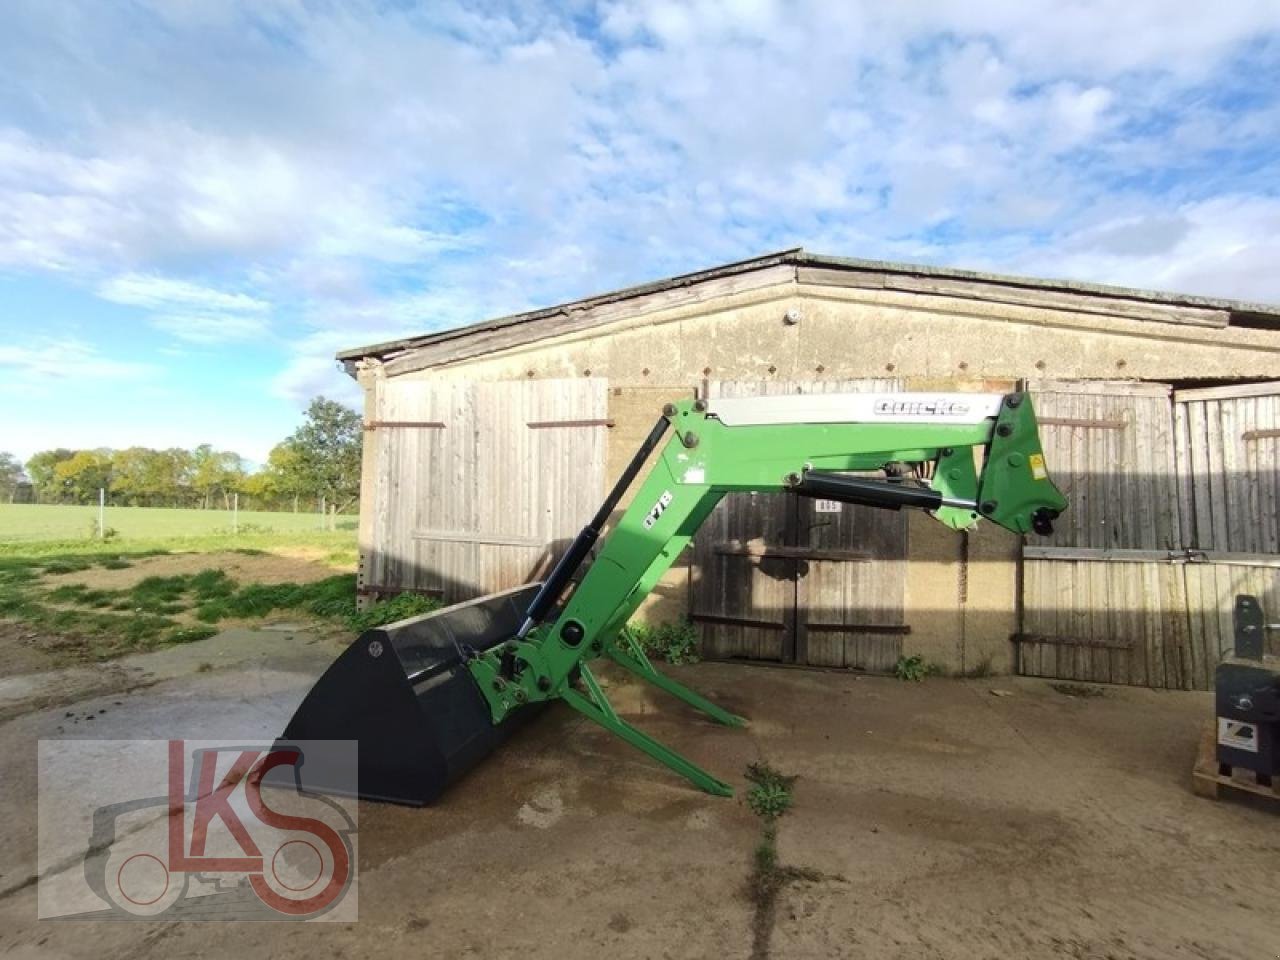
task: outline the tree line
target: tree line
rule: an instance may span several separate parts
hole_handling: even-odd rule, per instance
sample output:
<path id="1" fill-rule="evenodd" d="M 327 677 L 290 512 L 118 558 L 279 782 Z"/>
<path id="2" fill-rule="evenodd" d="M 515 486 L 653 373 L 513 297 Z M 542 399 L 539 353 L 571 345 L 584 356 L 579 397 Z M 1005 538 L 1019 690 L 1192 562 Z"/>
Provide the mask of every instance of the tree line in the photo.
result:
<path id="1" fill-rule="evenodd" d="M 138 446 L 120 450 L 55 448 L 38 452 L 23 464 L 11 454 L 0 452 L 0 499 L 55 504 L 96 504 L 100 489 L 105 489 L 112 504 L 154 507 L 229 508 L 234 495 L 245 509 L 295 509 L 323 498 L 329 506 L 343 512 L 355 504 L 359 495 L 362 424 L 360 415 L 340 403 L 319 397 L 310 403 L 297 430 L 272 449 L 265 464 L 250 472 L 242 455 L 203 444 L 192 448 L 155 449 Z"/>

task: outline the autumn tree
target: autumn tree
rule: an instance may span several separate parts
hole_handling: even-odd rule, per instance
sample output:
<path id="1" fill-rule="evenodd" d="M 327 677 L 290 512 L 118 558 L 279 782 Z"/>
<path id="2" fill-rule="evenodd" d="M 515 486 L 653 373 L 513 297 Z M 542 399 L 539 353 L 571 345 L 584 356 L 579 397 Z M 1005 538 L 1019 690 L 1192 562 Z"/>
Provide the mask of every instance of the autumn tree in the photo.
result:
<path id="1" fill-rule="evenodd" d="M 74 456 L 75 451 L 63 447 L 36 453 L 27 461 L 27 472 L 33 486 L 38 502 L 49 503 L 63 502 L 67 493 L 60 486 L 55 474 L 55 470 L 58 464 Z"/>
<path id="2" fill-rule="evenodd" d="M 186 505 L 191 495 L 192 452 L 178 448 L 159 450 L 141 447 L 132 447 L 112 454 L 112 486 L 115 501 L 128 504 L 154 506 L 167 505 Z"/>
<path id="3" fill-rule="evenodd" d="M 99 490 L 110 487 L 112 478 L 112 458 L 109 450 L 79 450 L 69 458 L 58 462 L 53 469 L 53 480 L 63 497 L 74 503 L 90 503 L 97 500 Z"/>
<path id="4" fill-rule="evenodd" d="M 234 452 L 214 450 L 210 444 L 201 444 L 192 453 L 191 485 L 202 498 L 202 506 L 208 510 L 212 498 L 216 495 L 222 496 L 224 507 L 230 507 L 230 494 L 237 490 L 245 475 L 242 458 Z"/>
<path id="5" fill-rule="evenodd" d="M 297 449 L 291 439 L 277 444 L 270 452 L 266 463 L 256 472 L 247 476 L 241 484 L 241 491 L 261 504 L 275 504 L 290 503 L 297 513 L 299 497 L 312 495 L 301 470 Z"/>

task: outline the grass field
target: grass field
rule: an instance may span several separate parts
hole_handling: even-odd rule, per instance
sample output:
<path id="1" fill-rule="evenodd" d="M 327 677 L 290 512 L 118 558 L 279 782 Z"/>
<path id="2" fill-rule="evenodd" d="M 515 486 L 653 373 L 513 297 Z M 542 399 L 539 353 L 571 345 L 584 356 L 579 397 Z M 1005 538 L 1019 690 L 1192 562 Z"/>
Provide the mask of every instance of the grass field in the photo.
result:
<path id="1" fill-rule="evenodd" d="M 107 506 L 105 513 L 105 525 L 121 540 L 158 540 L 176 538 L 195 538 L 231 534 L 233 522 L 231 513 L 220 509 L 214 510 L 120 507 Z M 97 524 L 98 510 L 97 506 L 0 504 L 0 543 L 90 540 Z M 266 512 L 239 511 L 238 527 L 242 535 L 320 533 L 321 517 L 314 513 Z M 357 520 L 345 515 L 337 520 L 338 532 L 354 531 Z"/>
<path id="2" fill-rule="evenodd" d="M 244 622 L 287 610 L 352 632 L 428 609 L 435 603 L 417 595 L 406 595 L 364 612 L 356 611 L 356 517 L 339 518 L 337 530 L 321 530 L 318 516 L 311 514 L 241 512 L 236 533 L 226 512 L 176 509 L 107 508 L 106 522 L 113 535 L 104 540 L 95 537 L 95 507 L 24 505 L 0 505 L 0 640 L 24 636 L 59 664 L 102 659 L 205 638 L 227 622 Z M 139 574 L 110 585 L 82 581 L 134 570 Z M 259 568 L 226 573 L 246 565 Z"/>

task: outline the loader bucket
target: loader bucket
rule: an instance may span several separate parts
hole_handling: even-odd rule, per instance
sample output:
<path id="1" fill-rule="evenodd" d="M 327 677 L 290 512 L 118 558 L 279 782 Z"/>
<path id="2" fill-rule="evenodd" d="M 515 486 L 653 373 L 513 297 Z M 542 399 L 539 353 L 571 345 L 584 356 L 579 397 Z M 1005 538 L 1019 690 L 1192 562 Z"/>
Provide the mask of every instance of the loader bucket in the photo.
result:
<path id="1" fill-rule="evenodd" d="M 466 651 L 482 652 L 514 636 L 540 584 L 533 583 L 364 632 L 338 657 L 305 697 L 286 728 L 279 742 L 310 741 L 299 775 L 304 789 L 322 793 L 351 793 L 313 741 L 358 740 L 358 795 L 363 798 L 419 806 L 432 803 L 445 789 L 539 711 L 524 708 L 496 727 L 492 722 L 489 709 L 465 664 Z"/>

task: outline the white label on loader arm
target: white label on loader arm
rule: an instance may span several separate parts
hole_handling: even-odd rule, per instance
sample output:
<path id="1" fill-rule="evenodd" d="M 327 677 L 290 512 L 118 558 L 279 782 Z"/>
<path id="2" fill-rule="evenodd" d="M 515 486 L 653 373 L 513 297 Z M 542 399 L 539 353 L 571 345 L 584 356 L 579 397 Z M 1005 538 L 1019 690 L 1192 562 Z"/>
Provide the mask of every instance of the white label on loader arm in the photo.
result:
<path id="1" fill-rule="evenodd" d="M 952 393 L 870 393 L 866 394 L 821 394 L 715 399 L 709 401 L 708 412 L 727 426 L 817 423 L 939 423 L 976 424 L 998 415 L 1004 396 L 999 394 Z"/>
<path id="2" fill-rule="evenodd" d="M 647 530 L 652 528 L 672 501 L 673 497 L 671 491 L 664 491 L 661 495 L 659 499 L 650 510 L 643 520 L 643 527 Z"/>
<path id="3" fill-rule="evenodd" d="M 1223 746 L 1255 753 L 1258 753 L 1257 728 L 1255 724 L 1234 720 L 1218 716 L 1218 743 Z"/>

